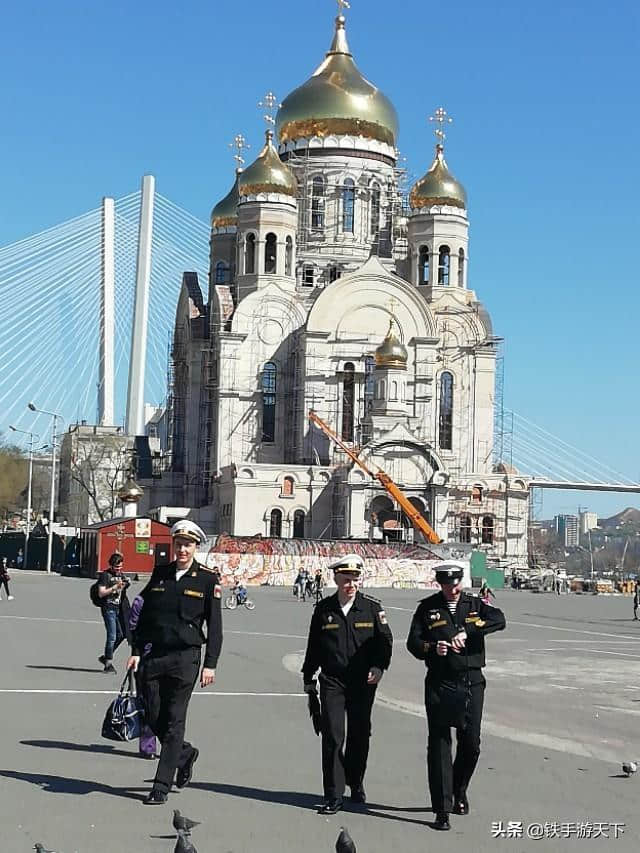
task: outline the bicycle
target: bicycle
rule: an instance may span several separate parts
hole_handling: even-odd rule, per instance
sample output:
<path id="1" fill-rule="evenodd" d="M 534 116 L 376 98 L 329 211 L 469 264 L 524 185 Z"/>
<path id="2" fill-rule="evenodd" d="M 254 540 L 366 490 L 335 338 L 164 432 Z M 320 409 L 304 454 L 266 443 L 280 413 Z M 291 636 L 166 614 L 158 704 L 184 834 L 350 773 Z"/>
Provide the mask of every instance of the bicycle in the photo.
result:
<path id="1" fill-rule="evenodd" d="M 236 585 L 231 591 L 228 596 L 224 599 L 224 605 L 225 609 L 235 610 L 238 606 L 242 606 L 251 611 L 255 608 L 255 604 L 248 596 L 246 590 L 238 593 L 238 588 Z"/>

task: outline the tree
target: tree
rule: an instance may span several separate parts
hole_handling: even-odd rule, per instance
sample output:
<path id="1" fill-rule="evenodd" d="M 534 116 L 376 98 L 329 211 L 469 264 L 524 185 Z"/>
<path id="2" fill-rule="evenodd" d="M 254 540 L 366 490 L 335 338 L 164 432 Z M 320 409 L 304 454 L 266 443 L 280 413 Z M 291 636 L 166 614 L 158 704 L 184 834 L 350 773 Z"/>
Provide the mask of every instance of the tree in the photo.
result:
<path id="1" fill-rule="evenodd" d="M 129 465 L 129 457 L 126 437 L 119 435 L 94 435 L 82 438 L 75 436 L 68 459 L 64 455 L 61 459 L 60 509 L 71 523 L 80 525 L 104 520 L 114 516 L 117 504 L 117 493 L 125 478 Z"/>
<path id="2" fill-rule="evenodd" d="M 28 479 L 28 461 L 23 452 L 17 447 L 6 442 L 4 437 L 0 434 L 0 517 L 6 521 L 9 516 L 17 511 L 20 512 L 23 508 L 20 495 Z"/>

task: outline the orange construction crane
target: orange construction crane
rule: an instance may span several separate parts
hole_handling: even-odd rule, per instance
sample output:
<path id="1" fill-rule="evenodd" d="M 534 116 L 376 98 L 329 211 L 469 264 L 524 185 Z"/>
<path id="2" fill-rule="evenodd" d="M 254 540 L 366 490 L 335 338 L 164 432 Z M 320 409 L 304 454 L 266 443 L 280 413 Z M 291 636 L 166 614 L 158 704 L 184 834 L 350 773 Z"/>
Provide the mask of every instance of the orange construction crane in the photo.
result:
<path id="1" fill-rule="evenodd" d="M 312 409 L 309 413 L 309 420 L 315 424 L 346 454 L 363 470 L 374 479 L 378 480 L 391 497 L 397 502 L 416 530 L 423 534 L 426 540 L 432 544 L 440 544 L 444 541 L 439 537 L 423 516 L 407 498 L 402 491 L 382 469 L 374 472 L 360 460 L 357 454 L 346 445 L 338 436 Z"/>

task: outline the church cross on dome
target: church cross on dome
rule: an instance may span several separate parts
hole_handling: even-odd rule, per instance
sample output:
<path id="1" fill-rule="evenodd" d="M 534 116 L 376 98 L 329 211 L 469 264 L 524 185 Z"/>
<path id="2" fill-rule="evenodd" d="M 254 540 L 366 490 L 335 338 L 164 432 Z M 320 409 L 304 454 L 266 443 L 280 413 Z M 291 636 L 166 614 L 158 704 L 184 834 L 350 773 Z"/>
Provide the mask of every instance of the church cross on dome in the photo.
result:
<path id="1" fill-rule="evenodd" d="M 240 169 L 244 166 L 245 162 L 243 154 L 244 151 L 250 148 L 250 144 L 246 142 L 244 135 L 238 132 L 229 146 L 230 148 L 235 150 L 233 157 Z"/>
<path id="2" fill-rule="evenodd" d="M 434 115 L 429 117 L 429 122 L 434 122 L 438 125 L 435 130 L 434 133 L 438 141 L 438 145 L 442 147 L 444 146 L 444 142 L 446 135 L 443 128 L 445 124 L 450 124 L 453 122 L 453 118 L 448 115 L 447 111 L 440 107 L 435 110 Z"/>
<path id="3" fill-rule="evenodd" d="M 351 7 L 349 0 L 337 0 L 338 8 L 338 15 L 342 16 L 344 10 L 349 10 Z"/>
<path id="4" fill-rule="evenodd" d="M 263 117 L 268 129 L 274 126 L 276 122 L 275 115 L 278 109 L 282 106 L 279 102 L 277 96 L 272 91 L 268 91 L 263 98 L 258 104 L 258 108 L 265 110 Z"/>

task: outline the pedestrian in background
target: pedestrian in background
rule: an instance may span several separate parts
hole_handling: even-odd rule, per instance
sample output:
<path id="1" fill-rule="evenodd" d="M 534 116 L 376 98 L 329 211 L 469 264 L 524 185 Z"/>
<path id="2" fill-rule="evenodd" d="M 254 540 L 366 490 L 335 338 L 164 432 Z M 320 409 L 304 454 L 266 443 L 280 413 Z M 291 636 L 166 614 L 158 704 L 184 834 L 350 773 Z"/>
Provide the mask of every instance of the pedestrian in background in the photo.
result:
<path id="1" fill-rule="evenodd" d="M 2 557 L 0 564 L 0 587 L 3 585 L 7 596 L 7 600 L 11 601 L 15 597 L 11 595 L 9 585 L 10 577 L 7 566 L 7 557 Z M 2 600 L 2 597 L 0 593 L 0 600 Z"/>
<path id="2" fill-rule="evenodd" d="M 366 801 L 364 782 L 371 731 L 371 714 L 377 686 L 390 663 L 392 652 L 392 635 L 381 603 L 359 592 L 358 587 L 365 566 L 359 555 L 346 555 L 331 565 L 338 592 L 321 600 L 315 607 L 311 621 L 305 658 L 302 669 L 304 690 L 308 693 L 316 693 L 315 675 L 319 669 L 322 739 L 322 762 L 324 801 L 318 813 L 330 815 L 342 809 L 345 786 L 351 787 L 351 801 L 363 805 Z M 345 747 L 345 714 L 347 726 Z"/>
<path id="3" fill-rule="evenodd" d="M 636 581 L 633 599 L 633 606 L 634 620 L 638 620 L 637 612 L 640 601 L 640 596 L 639 583 Z"/>
<path id="4" fill-rule="evenodd" d="M 200 670 L 201 646 L 207 644 L 199 684 L 204 688 L 215 682 L 215 670 L 222 645 L 221 588 L 212 574 L 195 560 L 196 546 L 205 542 L 206 536 L 199 526 L 185 518 L 175 524 L 171 529 L 175 559 L 168 566 L 156 566 L 149 582 L 141 593 L 144 603 L 133 639 L 132 653 L 126 666 L 138 670 L 145 647 L 151 646 L 141 669 L 141 680 L 149 725 L 161 742 L 161 751 L 152 789 L 144 801 L 146 805 L 159 805 L 165 803 L 174 780 L 178 788 L 184 788 L 190 781 L 200 751 L 184 739 L 188 706 Z M 207 628 L 206 638 L 203 629 L 205 623 Z"/>
<path id="5" fill-rule="evenodd" d="M 101 603 L 101 610 L 106 632 L 106 637 L 104 654 L 99 656 L 99 661 L 103 664 L 105 673 L 116 673 L 113 663 L 113 657 L 116 650 L 124 639 L 129 639 L 129 616 L 130 606 L 126 591 L 130 583 L 123 573 L 124 563 L 122 555 L 116 551 L 109 558 L 109 568 L 98 575 L 98 593 Z"/>
<path id="6" fill-rule="evenodd" d="M 439 565 L 434 576 L 442 590 L 422 600 L 413 616 L 407 641 L 407 648 L 414 657 L 425 662 L 427 670 L 425 682 L 425 703 L 428 728 L 427 759 L 429 788 L 435 817 L 434 829 L 450 830 L 449 814 L 467 815 L 469 811 L 467 789 L 480 754 L 480 738 L 485 682 L 482 669 L 485 665 L 484 636 L 505 629 L 505 617 L 501 611 L 462 591 L 463 567 L 453 562 Z M 452 764 L 451 728 L 456 728 L 457 742 L 456 758 Z"/>

